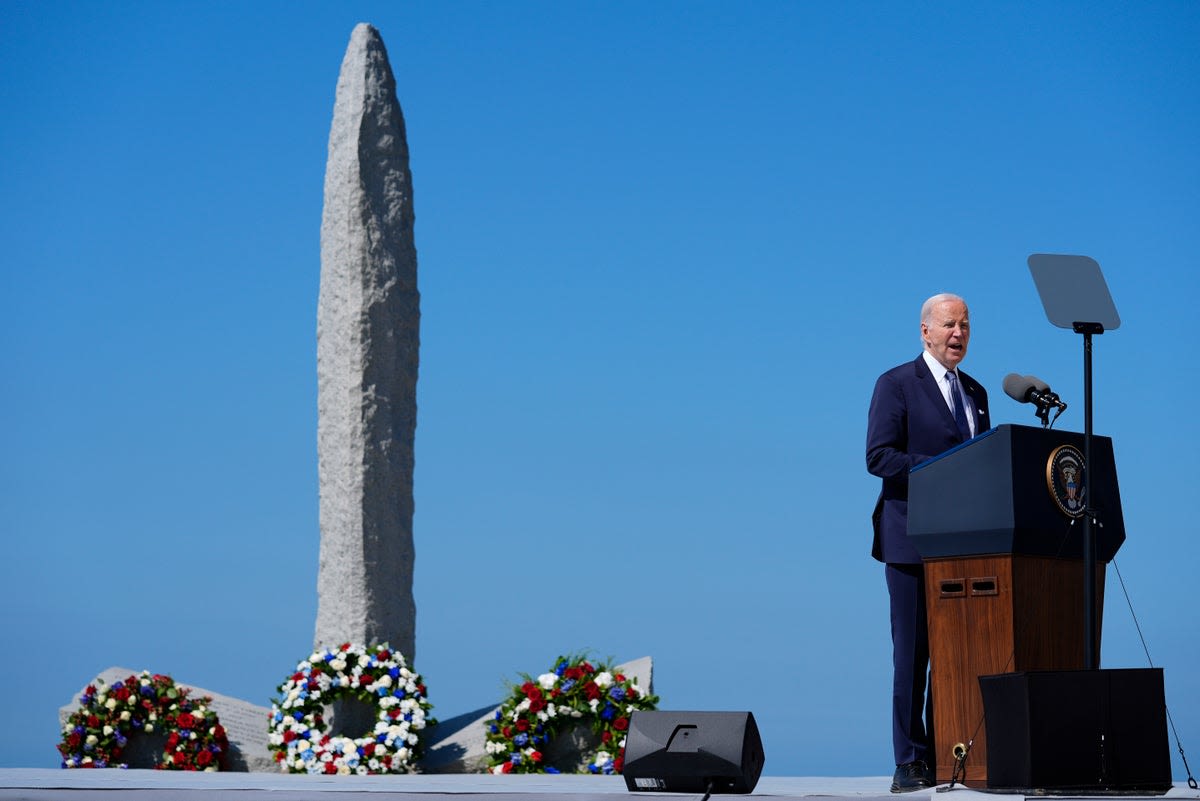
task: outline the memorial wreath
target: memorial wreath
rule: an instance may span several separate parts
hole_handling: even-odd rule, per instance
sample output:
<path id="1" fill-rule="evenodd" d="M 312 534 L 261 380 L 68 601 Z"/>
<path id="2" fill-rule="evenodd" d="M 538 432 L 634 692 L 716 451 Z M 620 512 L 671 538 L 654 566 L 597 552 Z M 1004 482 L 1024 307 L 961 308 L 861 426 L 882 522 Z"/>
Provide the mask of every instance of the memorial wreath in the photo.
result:
<path id="1" fill-rule="evenodd" d="M 587 759 L 586 770 L 591 773 L 613 774 L 622 772 L 625 740 L 631 712 L 655 709 L 658 698 L 643 691 L 636 682 L 605 664 L 594 666 L 581 655 L 557 658 L 552 671 L 533 678 L 525 674 L 523 684 L 512 686 L 512 693 L 487 724 L 486 747 L 490 773 L 560 773 L 560 769 L 548 764 L 547 748 L 555 739 L 577 726 L 589 726 L 599 739 L 598 747 L 583 756 Z"/>
<path id="2" fill-rule="evenodd" d="M 432 707 L 426 697 L 426 689 L 419 675 L 408 669 L 404 657 L 384 644 L 366 648 L 348 643 L 332 649 L 318 649 L 308 659 L 299 663 L 295 673 L 277 689 L 281 696 L 272 704 L 268 745 L 283 772 L 334 774 L 379 774 L 412 772 L 422 753 L 421 732 L 435 721 L 427 714 Z M 351 698 L 371 706 L 377 715 L 373 730 L 356 737 L 327 733 L 323 717 L 325 705 Z"/>
<path id="3" fill-rule="evenodd" d="M 209 708 L 211 697 L 190 698 L 188 689 L 178 685 L 168 676 L 143 671 L 139 678 L 132 675 L 110 687 L 101 679 L 88 686 L 80 697 L 80 708 L 72 713 L 63 729 L 63 741 L 58 746 L 64 768 L 84 768 L 129 767 L 123 760 L 130 739 L 147 734 L 165 735 L 162 757 L 154 766 L 158 769 L 217 771 L 228 748 L 228 740 L 215 712 Z"/>

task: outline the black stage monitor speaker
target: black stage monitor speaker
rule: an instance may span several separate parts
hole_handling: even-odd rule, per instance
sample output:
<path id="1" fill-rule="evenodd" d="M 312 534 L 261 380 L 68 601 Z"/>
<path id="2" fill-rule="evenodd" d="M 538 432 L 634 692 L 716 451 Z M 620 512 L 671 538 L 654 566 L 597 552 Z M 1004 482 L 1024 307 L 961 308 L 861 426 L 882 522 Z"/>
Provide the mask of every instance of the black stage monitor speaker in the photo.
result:
<path id="1" fill-rule="evenodd" d="M 629 791 L 659 791 L 693 793 L 752 793 L 762 772 L 764 757 L 761 740 L 754 717 L 750 712 L 634 711 L 626 741 L 623 774 Z"/>
<path id="2" fill-rule="evenodd" d="M 987 788 L 1123 792 L 1164 792 L 1172 787 L 1162 671 L 1158 669 L 1109 669 L 1101 670 L 1035 671 L 978 677 L 985 710 L 987 743 Z"/>

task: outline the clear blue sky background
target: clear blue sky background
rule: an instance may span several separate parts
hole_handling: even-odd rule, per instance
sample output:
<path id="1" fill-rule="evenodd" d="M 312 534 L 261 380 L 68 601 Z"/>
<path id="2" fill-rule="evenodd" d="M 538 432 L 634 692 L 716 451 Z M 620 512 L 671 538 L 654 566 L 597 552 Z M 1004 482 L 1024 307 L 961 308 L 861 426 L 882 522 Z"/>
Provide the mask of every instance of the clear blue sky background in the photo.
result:
<path id="1" fill-rule="evenodd" d="M 1010 371 L 1041 375 L 1072 404 L 1058 426 L 1082 431 L 1082 341 L 1047 322 L 1024 260 L 1033 252 L 1088 254 L 1101 262 L 1123 324 L 1095 341 L 1095 429 L 1115 440 L 1128 538 L 1118 560 L 1193 768 L 1200 763 L 1200 642 L 1197 623 L 1197 264 L 1200 240 L 1200 5 L 1191 2 L 1093 3 L 838 2 L 0 3 L 0 243 L 2 623 L 0 766 L 57 766 L 57 711 L 97 672 L 113 664 L 173 674 L 178 680 L 265 704 L 313 640 L 317 554 L 315 318 L 323 173 L 337 72 L 354 23 L 373 22 L 388 45 L 411 143 L 423 312 L 416 484 L 418 642 L 415 662 L 443 719 L 497 701 L 507 680 L 546 669 L 557 654 L 582 649 L 621 660 L 651 655 L 664 708 L 752 709 L 773 775 L 890 775 L 890 650 L 882 568 L 869 558 L 869 516 L 878 488 L 863 459 L 866 410 L 875 376 L 918 353 L 918 305 L 942 289 L 968 297 L 975 332 L 965 367 L 990 389 L 994 422 L 1035 423 L 1031 410 L 1004 397 L 1000 380 Z M 1147 662 L 1111 567 L 1102 665 L 1141 668 Z"/>

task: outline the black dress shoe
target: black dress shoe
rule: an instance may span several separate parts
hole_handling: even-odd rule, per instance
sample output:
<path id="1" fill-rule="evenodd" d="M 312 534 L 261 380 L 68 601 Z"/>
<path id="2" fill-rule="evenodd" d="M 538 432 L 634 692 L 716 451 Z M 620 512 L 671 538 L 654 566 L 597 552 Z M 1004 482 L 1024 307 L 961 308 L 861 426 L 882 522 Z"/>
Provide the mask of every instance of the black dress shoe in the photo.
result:
<path id="1" fill-rule="evenodd" d="M 932 787 L 933 785 L 929 770 L 925 762 L 919 760 L 902 765 L 897 766 L 891 788 L 891 793 L 904 793 Z"/>

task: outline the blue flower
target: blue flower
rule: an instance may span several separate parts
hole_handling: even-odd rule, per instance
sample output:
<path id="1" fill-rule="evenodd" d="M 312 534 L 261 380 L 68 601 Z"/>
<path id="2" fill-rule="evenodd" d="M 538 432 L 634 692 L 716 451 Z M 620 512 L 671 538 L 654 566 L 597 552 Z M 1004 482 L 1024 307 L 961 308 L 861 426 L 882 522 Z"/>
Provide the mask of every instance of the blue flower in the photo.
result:
<path id="1" fill-rule="evenodd" d="M 511 756 L 510 761 L 513 765 L 517 765 L 521 764 L 522 760 L 521 754 L 517 753 L 512 753 Z"/>
<path id="2" fill-rule="evenodd" d="M 565 660 L 556 665 L 554 672 L 557 676 L 561 677 L 565 672 L 568 666 L 568 664 Z"/>
<path id="3" fill-rule="evenodd" d="M 607 704 L 600 713 L 600 717 L 605 720 L 611 720 L 615 717 L 616 709 L 611 704 Z"/>
<path id="4" fill-rule="evenodd" d="M 546 766 L 545 770 L 549 774 L 560 774 L 561 772 L 560 770 L 552 766 Z"/>
<path id="5" fill-rule="evenodd" d="M 304 716 L 301 711 L 297 710 L 292 713 L 292 716 L 295 721 L 299 722 L 303 721 Z"/>
<path id="6" fill-rule="evenodd" d="M 528 735 L 524 733 L 520 733 L 515 737 L 513 741 L 515 745 L 519 747 L 523 747 L 528 744 L 529 740 Z"/>
<path id="7" fill-rule="evenodd" d="M 499 727 L 494 723 L 490 725 L 489 729 L 492 734 L 499 734 Z"/>
<path id="8" fill-rule="evenodd" d="M 575 679 L 569 679 L 564 681 L 561 688 L 564 693 L 569 692 L 577 683 Z"/>
<path id="9" fill-rule="evenodd" d="M 494 718 L 496 721 L 501 720 L 501 711 L 502 710 L 498 709 L 495 711 Z"/>
<path id="10" fill-rule="evenodd" d="M 615 700 L 620 701 L 624 699 L 626 695 L 625 689 L 619 686 L 615 686 L 609 691 L 609 696 Z"/>
<path id="11" fill-rule="evenodd" d="M 390 676 L 394 679 L 399 678 L 400 674 L 400 669 L 397 667 L 392 667 L 388 672 Z"/>

